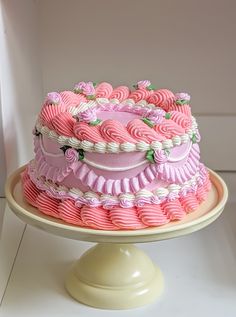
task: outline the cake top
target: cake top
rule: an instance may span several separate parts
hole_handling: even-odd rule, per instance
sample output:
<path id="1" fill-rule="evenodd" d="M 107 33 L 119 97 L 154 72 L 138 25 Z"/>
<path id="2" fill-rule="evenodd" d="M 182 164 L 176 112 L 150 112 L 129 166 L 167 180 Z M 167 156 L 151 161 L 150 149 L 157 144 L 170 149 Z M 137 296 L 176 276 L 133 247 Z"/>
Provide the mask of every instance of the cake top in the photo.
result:
<path id="1" fill-rule="evenodd" d="M 192 117 L 189 104 L 190 100 L 190 96 L 186 93 L 174 93 L 167 89 L 157 89 L 151 84 L 149 80 L 143 80 L 132 86 L 135 88 L 131 90 L 126 86 L 120 86 L 114 89 L 110 83 L 104 82 L 98 84 L 91 82 L 81 82 L 77 83 L 72 91 L 52 92 L 48 93 L 38 118 L 34 132 L 36 134 L 42 133 L 57 141 L 64 147 L 68 146 L 91 152 L 106 153 L 104 152 L 116 153 L 120 152 L 145 151 L 169 148 L 186 142 L 190 139 L 195 143 L 197 138 L 196 131 L 196 120 Z"/>

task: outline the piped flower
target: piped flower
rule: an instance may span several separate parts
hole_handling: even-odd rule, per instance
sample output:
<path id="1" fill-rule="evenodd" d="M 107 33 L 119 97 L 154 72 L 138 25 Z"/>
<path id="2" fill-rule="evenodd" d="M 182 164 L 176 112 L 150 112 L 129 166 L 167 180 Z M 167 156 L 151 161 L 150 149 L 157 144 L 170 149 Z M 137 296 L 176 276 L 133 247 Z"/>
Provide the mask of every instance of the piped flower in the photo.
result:
<path id="1" fill-rule="evenodd" d="M 176 98 L 175 103 L 178 105 L 182 105 L 189 104 L 189 102 L 191 98 L 189 94 L 182 92 L 180 93 L 175 94 L 175 100 Z"/>
<path id="2" fill-rule="evenodd" d="M 47 105 L 51 104 L 56 105 L 60 104 L 62 101 L 61 95 L 57 92 L 50 92 L 49 94 L 48 92 L 45 102 Z"/>
<path id="3" fill-rule="evenodd" d="M 144 89 L 151 90 L 155 90 L 155 88 L 151 83 L 149 80 L 140 80 L 142 81 L 138 81 L 136 85 L 134 85 L 132 86 L 136 89 Z"/>
<path id="4" fill-rule="evenodd" d="M 69 146 L 66 145 L 60 148 L 63 152 L 65 156 L 66 160 L 68 163 L 72 163 L 78 160 L 83 160 L 84 158 L 84 150 L 82 149 L 75 149 Z"/>
<path id="5" fill-rule="evenodd" d="M 78 113 L 77 118 L 78 116 L 79 121 L 85 122 L 89 124 L 94 126 L 99 124 L 101 121 L 101 120 L 97 118 L 97 112 L 96 108 L 89 108 L 82 112 Z"/>
<path id="6" fill-rule="evenodd" d="M 168 152 L 164 150 L 158 150 L 154 151 L 154 161 L 158 164 L 162 164 L 166 162 L 167 160 L 167 158 Z"/>
<path id="7" fill-rule="evenodd" d="M 148 125 L 148 126 L 153 127 L 158 124 L 160 124 L 163 120 L 164 115 L 165 117 L 165 111 L 161 109 L 156 109 L 151 111 L 141 120 Z"/>
<path id="8" fill-rule="evenodd" d="M 94 99 L 95 97 L 95 83 L 91 82 L 78 82 L 74 87 L 74 92 L 76 93 L 80 93 L 84 94 L 87 98 L 88 99 Z"/>
<path id="9" fill-rule="evenodd" d="M 78 161 L 78 154 L 77 150 L 76 150 L 73 148 L 68 148 L 65 152 L 65 158 L 67 162 L 71 164 L 77 161 Z"/>

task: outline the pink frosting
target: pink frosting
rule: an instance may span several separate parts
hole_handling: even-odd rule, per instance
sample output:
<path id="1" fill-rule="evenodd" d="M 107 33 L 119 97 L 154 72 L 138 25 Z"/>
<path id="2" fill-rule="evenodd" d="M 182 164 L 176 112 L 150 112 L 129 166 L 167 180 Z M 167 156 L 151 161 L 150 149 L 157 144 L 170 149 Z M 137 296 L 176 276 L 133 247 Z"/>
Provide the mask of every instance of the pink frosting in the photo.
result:
<path id="1" fill-rule="evenodd" d="M 186 213 L 188 213 L 194 211 L 199 206 L 199 202 L 196 195 L 192 193 L 190 193 L 184 197 L 183 196 L 180 200 L 181 204 L 183 207 Z"/>
<path id="2" fill-rule="evenodd" d="M 107 210 L 100 207 L 96 208 L 92 207 L 93 208 L 89 207 L 86 206 L 81 209 L 81 218 L 86 225 L 90 227 L 95 229 L 106 230 L 116 230 L 120 229 L 114 223 L 110 221 L 110 212 Z"/>
<path id="3" fill-rule="evenodd" d="M 96 98 L 110 98 L 111 95 L 113 91 L 113 89 L 112 85 L 106 82 L 104 82 L 100 83 L 96 88 L 96 92 L 95 90 L 96 96 Z"/>
<path id="4" fill-rule="evenodd" d="M 167 162 L 168 159 L 166 153 L 165 154 L 164 150 L 157 150 L 155 151 L 154 152 L 154 161 L 158 164 L 162 164 L 166 162 Z"/>
<path id="5" fill-rule="evenodd" d="M 170 112 L 171 116 L 171 120 L 172 120 L 184 129 L 185 129 L 185 131 L 191 128 L 191 118 L 183 113 L 176 111 L 172 111 Z"/>
<path id="6" fill-rule="evenodd" d="M 52 119 L 59 114 L 65 112 L 66 110 L 65 104 L 53 105 L 49 104 L 51 105 L 45 105 L 42 109 L 40 114 L 39 117 L 42 123 L 46 126 L 50 128 L 53 128 L 52 123 Z"/>
<path id="7" fill-rule="evenodd" d="M 74 92 L 70 91 L 64 91 L 60 93 L 63 102 L 66 106 L 67 107 L 75 107 L 79 106 L 81 102 L 85 102 L 87 101 L 85 96 L 82 94 L 75 94 Z"/>
<path id="8" fill-rule="evenodd" d="M 162 108 L 167 111 L 168 111 L 170 107 L 174 102 L 175 101 L 175 97 L 173 93 L 170 90 L 166 89 L 158 89 L 160 90 L 155 90 L 148 99 L 148 102 L 151 103 L 155 104 L 157 106 Z"/>
<path id="9" fill-rule="evenodd" d="M 53 128 L 57 133 L 57 134 L 66 136 L 71 137 L 73 137 L 74 136 L 73 127 L 76 121 L 72 116 L 70 113 L 66 112 L 65 113 L 61 113 L 57 115 L 52 119 L 51 123 Z"/>
<path id="10" fill-rule="evenodd" d="M 76 207 L 74 201 L 69 199 L 65 199 L 67 200 L 63 200 L 59 203 L 58 210 L 58 214 L 60 218 L 66 222 L 79 226 L 85 226 L 85 225 L 81 218 L 80 212 L 80 208 Z"/>
<path id="11" fill-rule="evenodd" d="M 79 121 L 82 121 L 88 123 L 92 122 L 97 120 L 97 110 L 94 108 L 90 108 L 84 111 L 79 113 L 78 115 Z"/>
<path id="12" fill-rule="evenodd" d="M 101 207 L 92 207 L 84 206 L 81 208 L 77 207 L 77 202 L 71 199 L 56 199 L 37 189 L 37 194 L 34 194 L 33 199 L 31 195 L 25 195 L 25 199 L 31 204 L 35 206 L 42 212 L 50 216 L 58 218 L 75 225 L 89 227 L 94 229 L 109 230 L 132 230 L 143 229 L 141 228 L 164 225 L 170 221 L 183 219 L 187 212 L 192 212 L 197 208 L 202 200 L 198 200 L 198 195 L 194 196 L 192 193 L 187 194 L 185 198 L 178 199 L 171 201 L 166 201 L 158 205 L 145 205 L 141 207 L 135 207 L 127 208 L 115 207 L 111 209 L 105 209 Z M 31 192 L 34 192 L 35 185 L 30 180 L 23 176 L 22 179 L 24 192 L 28 192 L 25 188 L 32 188 Z M 205 188 L 205 192 L 209 191 L 211 185 L 208 178 L 201 188 Z"/>
<path id="13" fill-rule="evenodd" d="M 135 143 L 136 142 L 129 134 L 123 125 L 119 122 L 114 120 L 108 120 L 105 120 L 100 127 L 100 132 L 104 140 L 110 142 L 116 142 L 120 143 L 127 142 Z"/>
<path id="14" fill-rule="evenodd" d="M 75 149 L 71 148 L 68 148 L 65 152 L 65 158 L 68 163 L 71 164 L 78 161 L 78 153 Z"/>
<path id="15" fill-rule="evenodd" d="M 137 84 L 137 88 L 140 89 L 145 89 L 152 84 L 151 83 L 149 80 L 140 80 L 142 81 L 138 81 Z"/>
<path id="16" fill-rule="evenodd" d="M 144 89 L 139 89 L 134 91 L 129 95 L 129 99 L 133 99 L 136 103 L 139 101 L 143 100 L 147 100 L 151 95 L 151 91 Z"/>
<path id="17" fill-rule="evenodd" d="M 184 105 L 178 105 L 174 103 L 170 106 L 169 110 L 172 111 L 177 111 L 184 114 L 189 117 L 191 118 L 191 110 L 190 106 L 186 104 Z"/>
<path id="18" fill-rule="evenodd" d="M 166 215 L 171 221 L 174 220 L 181 220 L 186 214 L 181 205 L 180 201 L 177 198 L 176 200 L 165 202 L 162 205 L 163 210 Z"/>
<path id="19" fill-rule="evenodd" d="M 33 182 L 29 179 L 22 182 L 24 182 L 24 195 L 27 201 L 32 205 L 36 207 L 37 207 L 37 205 L 36 201 L 38 194 L 39 196 L 40 191 Z"/>
<path id="20" fill-rule="evenodd" d="M 60 94 L 57 92 L 50 92 L 49 94 L 48 92 L 45 102 L 45 104 L 49 105 L 50 104 L 57 105 L 62 103 L 62 99 Z"/>
<path id="21" fill-rule="evenodd" d="M 161 164 L 157 165 L 157 169 L 160 178 L 171 183 L 179 183 L 181 184 L 187 181 L 196 174 L 197 171 L 199 167 L 200 152 L 199 147 L 197 144 L 193 144 L 188 156 L 184 164 L 178 166 L 174 164 L 169 164 L 168 162 Z"/>
<path id="22" fill-rule="evenodd" d="M 52 216 L 56 218 L 59 218 L 58 207 L 60 202 L 61 201 L 54 198 L 48 196 L 46 193 L 42 192 L 37 196 L 37 198 L 36 203 L 39 210 L 45 214 Z"/>
<path id="23" fill-rule="evenodd" d="M 80 161 L 59 166 L 50 165 L 41 149 L 40 141 L 35 137 L 35 158 L 37 171 L 39 176 L 43 176 L 47 179 L 50 179 L 54 182 L 59 182 L 63 181 L 66 177 L 73 173 L 75 177 L 83 183 L 90 187 L 92 191 L 108 194 L 118 195 L 122 193 L 131 192 L 136 192 L 145 187 L 149 183 L 155 179 L 157 174 L 155 164 L 146 165 L 143 170 L 143 171 L 135 175 L 134 177 L 118 179 L 106 179 L 102 176 L 97 175 L 93 170 L 89 168 L 87 164 L 83 163 Z"/>
<path id="24" fill-rule="evenodd" d="M 82 122 L 76 122 L 73 128 L 75 136 L 80 140 L 88 140 L 88 141 L 97 143 L 98 142 L 104 142 L 104 140 L 101 135 L 100 133 L 99 126 L 91 126 L 86 123 Z"/>
<path id="25" fill-rule="evenodd" d="M 145 228 L 146 226 L 141 220 L 138 215 L 137 209 L 135 208 L 114 208 L 110 210 L 110 216 L 112 223 L 114 223 L 119 229 L 128 230 L 135 230 Z"/>
<path id="26" fill-rule="evenodd" d="M 160 205 L 147 205 L 149 206 L 138 207 L 138 213 L 141 220 L 146 226 L 151 227 L 156 226 L 160 226 L 168 223 L 170 220 L 164 212 L 163 214 L 163 211 Z"/>
<path id="27" fill-rule="evenodd" d="M 162 123 L 155 126 L 154 129 L 157 132 L 162 135 L 166 138 L 171 138 L 177 135 L 181 135 L 185 133 L 185 130 L 180 126 L 173 121 L 174 120 L 168 119 L 163 119 Z"/>
<path id="28" fill-rule="evenodd" d="M 176 100 L 183 100 L 190 101 L 191 98 L 189 94 L 187 93 L 182 92 L 180 93 L 176 93 L 175 96 Z"/>
<path id="29" fill-rule="evenodd" d="M 150 128 L 149 126 L 139 119 L 135 119 L 131 121 L 130 121 L 127 126 L 127 129 L 130 135 L 136 140 L 142 140 L 148 143 L 152 142 L 153 141 L 160 141 L 165 139 L 164 136 L 161 135 L 155 132 L 154 129 Z"/>
<path id="30" fill-rule="evenodd" d="M 130 91 L 128 87 L 126 86 L 120 86 L 116 88 L 115 88 L 110 96 L 110 99 L 116 99 L 120 101 L 121 102 L 126 99 L 127 99 L 130 93 Z"/>
<path id="31" fill-rule="evenodd" d="M 77 83 L 74 87 L 74 91 L 77 93 L 81 93 L 87 96 L 94 96 L 95 94 L 95 90 L 94 86 L 92 82 L 81 82 Z"/>

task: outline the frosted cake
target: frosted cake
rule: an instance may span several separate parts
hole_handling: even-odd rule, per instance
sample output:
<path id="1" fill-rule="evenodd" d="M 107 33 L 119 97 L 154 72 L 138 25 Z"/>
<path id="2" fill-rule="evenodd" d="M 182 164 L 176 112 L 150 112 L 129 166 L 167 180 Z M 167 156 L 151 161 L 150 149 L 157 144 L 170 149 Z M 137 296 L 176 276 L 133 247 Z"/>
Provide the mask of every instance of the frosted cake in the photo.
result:
<path id="1" fill-rule="evenodd" d="M 191 115 L 190 96 L 186 93 L 173 93 L 167 89 L 157 89 L 146 79 L 137 83 L 132 90 L 125 86 L 114 88 L 108 83 L 78 82 L 73 91 L 53 92 L 48 94 L 38 117 L 33 131 L 35 157 L 28 164 L 22 175 L 24 198 L 41 212 L 47 215 L 77 226 L 103 230 L 135 230 L 149 227 L 162 226 L 172 221 L 179 221 L 189 213 L 195 211 L 206 198 L 211 186 L 207 169 L 200 161 L 200 153 L 199 146 L 200 136 L 195 118 Z"/>

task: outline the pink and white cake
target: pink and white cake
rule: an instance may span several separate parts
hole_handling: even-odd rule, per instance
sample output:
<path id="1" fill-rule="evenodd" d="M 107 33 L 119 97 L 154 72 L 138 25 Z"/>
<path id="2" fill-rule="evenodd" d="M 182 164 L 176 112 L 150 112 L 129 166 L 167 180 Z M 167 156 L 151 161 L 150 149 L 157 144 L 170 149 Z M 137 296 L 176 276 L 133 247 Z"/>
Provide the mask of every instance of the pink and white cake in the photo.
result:
<path id="1" fill-rule="evenodd" d="M 138 81 L 132 92 L 126 85 L 113 88 L 111 84 L 104 82 L 97 84 L 90 82 L 80 82 L 76 84 L 73 91 L 52 92 L 47 95 L 33 131 L 35 158 L 30 161 L 22 175 L 23 190 L 26 201 L 43 213 L 77 226 L 103 230 L 134 230 L 164 225 L 172 221 L 179 221 L 189 213 L 195 211 L 206 198 L 211 185 L 206 167 L 201 163 L 199 146 L 200 136 L 195 118 L 191 115 L 190 96 L 186 93 L 173 93 L 167 89 L 155 89 L 148 80 Z"/>

